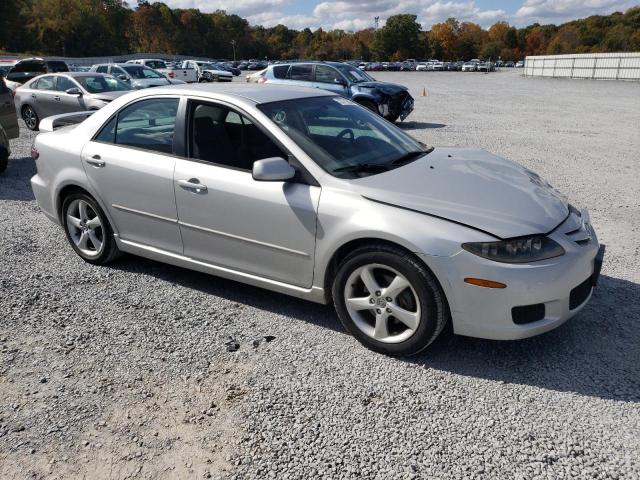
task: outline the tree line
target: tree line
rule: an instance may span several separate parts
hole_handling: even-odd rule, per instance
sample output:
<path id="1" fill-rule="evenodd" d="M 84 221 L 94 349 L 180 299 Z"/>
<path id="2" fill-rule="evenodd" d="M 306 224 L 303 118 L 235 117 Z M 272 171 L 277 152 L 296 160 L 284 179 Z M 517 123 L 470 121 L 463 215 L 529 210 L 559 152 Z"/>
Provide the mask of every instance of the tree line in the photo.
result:
<path id="1" fill-rule="evenodd" d="M 250 25 L 245 18 L 220 10 L 206 14 L 196 9 L 171 9 L 165 3 L 139 0 L 135 10 L 122 0 L 13 0 L 0 3 L 0 51 L 69 56 L 98 56 L 145 52 L 191 55 L 214 58 L 233 58 L 234 45 L 237 58 L 295 59 L 300 58 L 328 59 L 400 60 L 411 58 L 436 58 L 444 60 L 465 60 L 473 58 L 516 60 L 528 55 L 574 53 L 640 51 L 640 6 L 605 16 L 593 16 L 556 26 L 535 24 L 522 28 L 516 28 L 501 20 L 485 30 L 478 24 L 450 18 L 444 22 L 432 25 L 430 31 L 423 30 L 415 15 L 403 14 L 390 17 L 382 28 L 356 31 L 309 29 L 295 30 L 281 24 L 268 28 Z"/>

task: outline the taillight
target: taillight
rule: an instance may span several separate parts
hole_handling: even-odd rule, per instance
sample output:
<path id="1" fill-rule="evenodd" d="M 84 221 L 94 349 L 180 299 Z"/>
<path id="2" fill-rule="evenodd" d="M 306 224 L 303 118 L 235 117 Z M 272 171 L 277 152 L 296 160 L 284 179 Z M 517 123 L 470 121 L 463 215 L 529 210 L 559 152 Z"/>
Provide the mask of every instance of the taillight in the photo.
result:
<path id="1" fill-rule="evenodd" d="M 262 84 L 267 83 L 267 78 L 263 77 L 259 77 L 258 82 L 258 83 Z"/>
<path id="2" fill-rule="evenodd" d="M 32 146 L 31 149 L 31 157 L 33 160 L 37 160 L 39 157 L 39 152 L 35 146 Z"/>
<path id="3" fill-rule="evenodd" d="M 175 73 L 173 72 L 169 72 L 168 74 L 169 78 L 175 78 Z"/>

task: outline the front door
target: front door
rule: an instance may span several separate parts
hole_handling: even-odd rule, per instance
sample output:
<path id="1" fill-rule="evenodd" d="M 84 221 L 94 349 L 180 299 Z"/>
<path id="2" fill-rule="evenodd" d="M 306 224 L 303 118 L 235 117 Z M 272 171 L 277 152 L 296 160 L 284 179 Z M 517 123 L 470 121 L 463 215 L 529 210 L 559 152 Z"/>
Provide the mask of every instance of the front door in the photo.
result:
<path id="1" fill-rule="evenodd" d="M 73 87 L 81 91 L 79 85 L 74 82 L 66 76 L 58 76 L 57 78 L 56 89 L 58 93 L 57 98 L 58 104 L 58 113 L 68 113 L 86 110 L 85 103 L 81 95 L 75 94 L 69 94 L 65 92 Z"/>
<path id="2" fill-rule="evenodd" d="M 13 97 L 10 89 L 5 84 L 4 80 L 0 80 L 0 124 L 5 130 L 8 139 L 18 138 L 19 134 L 19 130 Z"/>
<path id="3" fill-rule="evenodd" d="M 251 171 L 254 160 L 272 157 L 287 157 L 272 139 L 245 116 L 224 106 L 194 101 L 188 107 L 189 136 L 188 159 L 177 159 L 175 173 L 175 191 L 179 222 L 186 256 L 219 266 L 303 287 L 311 287 L 313 278 L 317 210 L 321 188 L 303 183 L 261 182 L 253 180 Z"/>
<path id="4" fill-rule="evenodd" d="M 181 254 L 182 246 L 178 224 L 173 185 L 173 176 L 176 160 L 172 154 L 176 114 L 179 102 L 178 98 L 156 98 L 138 101 L 123 108 L 84 148 L 82 154 L 84 168 L 91 184 L 103 204 L 109 211 L 121 239 Z"/>
<path id="5" fill-rule="evenodd" d="M 316 65 L 314 83 L 314 87 L 323 89 L 340 95 L 344 97 L 348 97 L 348 90 L 346 81 L 338 71 L 338 70 L 328 65 Z"/>

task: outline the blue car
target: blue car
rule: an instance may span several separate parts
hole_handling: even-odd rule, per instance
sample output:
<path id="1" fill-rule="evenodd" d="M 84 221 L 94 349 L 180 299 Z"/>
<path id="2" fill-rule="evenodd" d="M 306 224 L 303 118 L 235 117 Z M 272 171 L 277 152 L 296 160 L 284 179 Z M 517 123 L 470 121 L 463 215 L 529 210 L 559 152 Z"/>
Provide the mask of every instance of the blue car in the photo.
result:
<path id="1" fill-rule="evenodd" d="M 350 99 L 379 114 L 389 121 L 394 122 L 399 118 L 403 120 L 411 113 L 414 107 L 414 99 L 408 92 L 407 87 L 391 83 L 377 81 L 367 73 L 351 65 L 337 62 L 302 62 L 298 63 L 270 65 L 262 77 L 261 83 L 284 84 L 320 88 L 336 93 L 346 98 Z"/>

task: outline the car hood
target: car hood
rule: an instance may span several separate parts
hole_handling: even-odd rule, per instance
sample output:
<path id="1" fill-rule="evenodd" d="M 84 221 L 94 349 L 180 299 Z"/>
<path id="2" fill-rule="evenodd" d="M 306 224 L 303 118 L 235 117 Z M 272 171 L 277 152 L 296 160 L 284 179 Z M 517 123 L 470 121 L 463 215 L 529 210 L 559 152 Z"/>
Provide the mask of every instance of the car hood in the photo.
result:
<path id="1" fill-rule="evenodd" d="M 136 79 L 132 80 L 131 85 L 135 88 L 140 88 L 158 86 L 165 86 L 171 84 L 166 78 L 153 78 L 149 79 Z"/>
<path id="2" fill-rule="evenodd" d="M 360 90 L 377 90 L 389 95 L 393 95 L 403 91 L 407 91 L 407 87 L 397 84 L 385 82 L 373 81 L 371 82 L 361 82 L 354 84 L 355 89 Z"/>
<path id="3" fill-rule="evenodd" d="M 357 191 L 367 199 L 420 212 L 460 223 L 491 234 L 502 239 L 550 232 L 568 216 L 567 199 L 536 174 L 514 162 L 506 160 L 482 150 L 450 148 L 439 148 L 409 164 L 384 173 L 351 181 Z"/>

